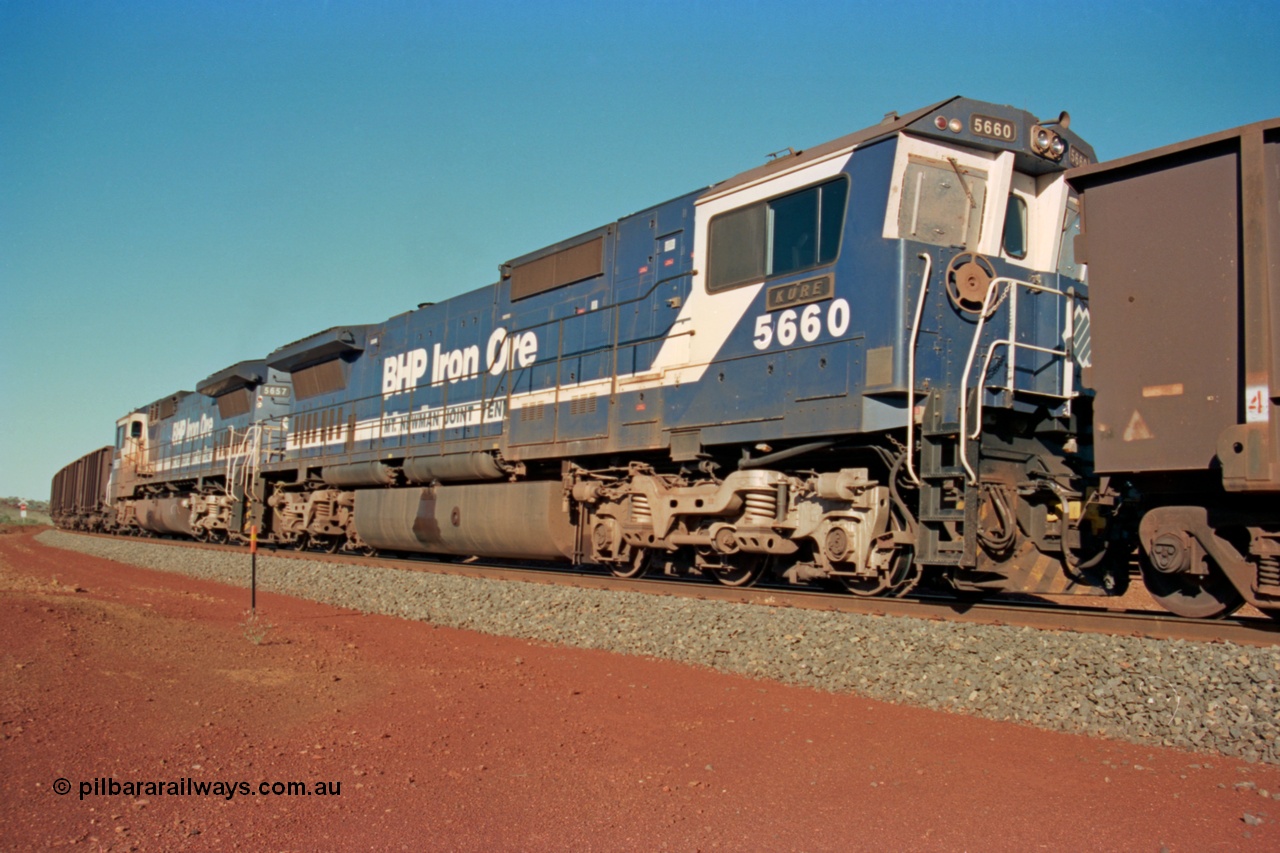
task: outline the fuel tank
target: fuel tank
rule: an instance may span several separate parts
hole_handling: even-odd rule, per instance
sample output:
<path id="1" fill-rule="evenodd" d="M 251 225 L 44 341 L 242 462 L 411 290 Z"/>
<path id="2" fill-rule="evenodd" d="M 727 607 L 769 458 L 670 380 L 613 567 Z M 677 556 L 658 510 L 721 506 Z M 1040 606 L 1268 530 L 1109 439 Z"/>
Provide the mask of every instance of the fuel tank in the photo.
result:
<path id="1" fill-rule="evenodd" d="M 560 481 L 541 481 L 413 488 L 356 490 L 355 495 L 355 528 L 364 542 L 381 550 L 433 553 L 455 555 L 544 560 L 573 559 L 575 531 L 567 509 L 563 486 Z"/>
<path id="2" fill-rule="evenodd" d="M 190 523 L 191 510 L 189 500 L 182 498 L 155 498 L 137 500 L 136 505 L 137 518 L 140 527 L 151 532 L 163 534 L 179 534 L 192 537 L 194 531 Z"/>

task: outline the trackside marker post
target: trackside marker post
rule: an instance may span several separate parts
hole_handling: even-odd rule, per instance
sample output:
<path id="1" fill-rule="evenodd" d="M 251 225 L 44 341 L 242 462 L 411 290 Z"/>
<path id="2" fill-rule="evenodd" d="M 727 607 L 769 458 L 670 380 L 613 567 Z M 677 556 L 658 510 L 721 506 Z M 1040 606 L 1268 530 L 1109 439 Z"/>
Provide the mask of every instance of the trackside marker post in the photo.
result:
<path id="1" fill-rule="evenodd" d="M 250 545 L 251 563 L 251 613 L 256 615 L 256 559 L 258 540 L 257 536 L 258 532 L 257 525 L 251 525 Z"/>

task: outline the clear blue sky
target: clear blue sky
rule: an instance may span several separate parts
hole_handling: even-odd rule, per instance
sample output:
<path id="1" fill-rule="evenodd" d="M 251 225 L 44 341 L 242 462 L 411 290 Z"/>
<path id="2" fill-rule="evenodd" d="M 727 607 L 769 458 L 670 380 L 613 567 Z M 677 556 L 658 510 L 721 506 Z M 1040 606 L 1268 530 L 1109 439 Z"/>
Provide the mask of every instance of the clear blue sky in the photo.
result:
<path id="1" fill-rule="evenodd" d="M 369 322 L 494 281 L 498 263 L 758 164 L 769 151 L 816 144 L 876 122 L 888 110 L 905 111 L 957 94 L 1012 104 L 1044 116 L 1068 109 L 1078 130 L 1105 159 L 1280 114 L 1280 16 L 1273 2 L 709 2 L 380 2 L 373 0 L 314 2 L 79 2 L 0 0 L 0 331 L 6 356 L 0 375 L 0 495 L 47 498 L 50 478 L 64 463 L 111 441 L 117 417 L 225 367 L 332 325 Z"/>

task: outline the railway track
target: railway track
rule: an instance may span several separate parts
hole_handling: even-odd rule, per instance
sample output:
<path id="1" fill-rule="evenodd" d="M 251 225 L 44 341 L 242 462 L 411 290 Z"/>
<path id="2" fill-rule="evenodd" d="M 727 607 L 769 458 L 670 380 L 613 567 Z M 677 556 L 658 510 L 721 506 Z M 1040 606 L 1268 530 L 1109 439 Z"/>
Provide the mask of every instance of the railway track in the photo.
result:
<path id="1" fill-rule="evenodd" d="M 834 612 L 914 618 L 985 625 L 1005 625 L 1035 629 L 1202 642 L 1229 642 L 1245 646 L 1266 647 L 1280 645 L 1280 622 L 1262 616 L 1204 620 L 1186 619 L 1155 610 L 1118 609 L 1098 606 L 1076 606 L 994 597 L 974 603 L 944 596 L 921 595 L 904 598 L 865 598 L 815 589 L 763 584 L 747 588 L 729 588 L 701 578 L 654 578 L 622 579 L 591 569 L 486 563 L 476 559 L 444 560 L 422 557 L 359 556 L 263 547 L 262 552 L 273 557 L 449 574 L 499 581 L 519 581 L 591 589 L 636 592 L 784 608 L 799 608 Z M 164 539 L 142 540 L 178 547 L 236 552 L 250 557 L 244 546 Z M 119 537 L 103 534 L 77 534 L 119 541 Z"/>

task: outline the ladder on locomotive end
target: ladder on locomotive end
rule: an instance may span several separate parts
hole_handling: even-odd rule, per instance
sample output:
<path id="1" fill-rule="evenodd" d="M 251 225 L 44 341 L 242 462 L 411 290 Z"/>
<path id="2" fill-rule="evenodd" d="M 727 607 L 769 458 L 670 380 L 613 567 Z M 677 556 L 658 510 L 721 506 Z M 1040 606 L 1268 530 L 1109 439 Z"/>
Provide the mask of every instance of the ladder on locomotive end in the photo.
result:
<path id="1" fill-rule="evenodd" d="M 915 559 L 922 565 L 967 568 L 976 567 L 981 499 L 980 463 L 984 404 L 988 394 L 1003 394 L 1007 407 L 1020 398 L 1053 399 L 1061 402 L 1063 412 L 1069 415 L 1072 401 L 1078 394 L 1075 382 L 1076 325 L 1084 299 L 1072 289 L 1061 290 L 1036 282 L 997 276 L 991 282 L 978 317 L 960 385 L 961 389 L 958 420 L 948 420 L 941 391 L 931 391 L 925 401 L 919 439 L 920 469 L 908 464 L 908 473 L 920 487 L 919 528 Z M 1018 290 L 1052 295 L 1066 301 L 1060 348 L 1044 347 L 1018 340 Z M 1056 390 L 1049 392 L 1017 387 L 1017 354 L 1020 350 L 1043 353 L 1057 360 L 1062 370 Z M 915 422 L 915 363 L 917 343 L 929 281 L 931 257 L 921 254 L 926 263 L 910 343 L 908 393 L 908 459 L 915 449 L 911 446 Z M 1009 325 L 1005 336 L 989 340 L 977 385 L 969 387 L 987 321 L 1005 302 Z M 991 374 L 992 359 L 999 350 L 1007 352 L 1003 381 Z"/>
<path id="2" fill-rule="evenodd" d="M 238 437 L 233 427 L 231 450 L 227 455 L 225 474 L 225 490 L 235 501 L 232 509 L 231 530 L 242 531 L 247 520 L 261 527 L 263 510 L 265 503 L 265 484 L 260 475 L 262 466 L 276 458 L 283 458 L 285 451 L 279 439 L 283 434 L 283 425 L 274 423 L 257 422 L 250 424 Z"/>
<path id="3" fill-rule="evenodd" d="M 975 453 L 977 441 L 963 438 L 959 422 L 944 420 L 941 392 L 934 391 L 927 398 L 921 427 L 919 476 L 920 500 L 918 511 L 919 534 L 917 542 L 916 559 L 919 564 L 968 568 L 976 566 L 979 495 L 978 485 L 969 483 L 966 470 L 960 462 L 963 444 L 971 445 L 963 453 Z"/>

